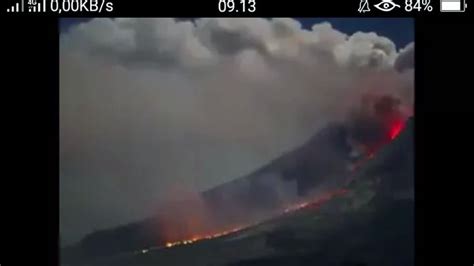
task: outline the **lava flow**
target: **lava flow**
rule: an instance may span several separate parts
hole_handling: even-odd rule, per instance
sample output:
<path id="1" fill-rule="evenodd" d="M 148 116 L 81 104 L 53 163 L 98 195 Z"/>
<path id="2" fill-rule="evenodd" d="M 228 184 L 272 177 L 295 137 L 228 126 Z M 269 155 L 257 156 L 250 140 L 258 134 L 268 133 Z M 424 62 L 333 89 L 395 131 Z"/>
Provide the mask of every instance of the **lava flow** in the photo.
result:
<path id="1" fill-rule="evenodd" d="M 338 189 L 333 191 L 325 193 L 313 200 L 310 200 L 294 204 L 284 210 L 282 214 L 290 212 L 294 212 L 302 209 L 311 207 L 316 208 L 320 207 L 321 205 L 335 197 L 343 195 L 349 191 L 346 189 Z M 182 245 L 187 245 L 195 243 L 199 241 L 213 239 L 229 235 L 264 222 L 263 220 L 262 222 L 248 225 L 235 227 L 231 229 L 212 234 L 192 237 L 188 239 L 172 242 L 166 242 L 165 247 L 169 248 Z"/>
<path id="2" fill-rule="evenodd" d="M 186 245 L 194 243 L 203 240 L 207 240 L 217 238 L 228 235 L 232 233 L 234 233 L 244 229 L 245 227 L 235 227 L 235 228 L 216 233 L 202 236 L 196 236 L 190 239 L 172 242 L 168 242 L 164 245 L 168 248 L 180 245 Z"/>
<path id="3" fill-rule="evenodd" d="M 404 121 L 400 120 L 397 120 L 390 126 L 389 133 L 390 140 L 394 140 L 400 133 L 403 130 L 404 126 Z"/>
<path id="4" fill-rule="evenodd" d="M 311 208 L 320 208 L 322 205 L 335 197 L 347 194 L 349 190 L 342 188 L 324 193 L 316 198 L 296 203 L 284 208 L 280 215 L 295 212 L 302 209 Z M 164 247 L 169 248 L 177 246 L 193 244 L 200 241 L 213 239 L 229 235 L 262 223 L 266 221 L 261 221 L 260 223 L 248 224 L 244 226 L 238 226 L 215 233 L 211 233 L 196 235 L 183 240 L 168 242 L 165 243 Z M 405 125 L 405 121 L 402 119 L 398 119 L 390 123 L 388 127 L 387 134 L 388 142 L 393 141 L 402 131 Z M 373 158 L 376 153 L 387 143 L 385 142 L 375 146 L 370 149 L 366 150 L 366 157 L 354 165 L 353 173 L 364 163 Z"/>

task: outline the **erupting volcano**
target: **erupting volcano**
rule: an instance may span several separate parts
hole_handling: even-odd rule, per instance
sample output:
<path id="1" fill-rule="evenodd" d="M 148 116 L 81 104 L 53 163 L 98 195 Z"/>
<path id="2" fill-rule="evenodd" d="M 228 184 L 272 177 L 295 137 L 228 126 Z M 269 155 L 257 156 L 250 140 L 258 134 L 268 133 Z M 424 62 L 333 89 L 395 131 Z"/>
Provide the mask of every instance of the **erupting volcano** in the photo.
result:
<path id="1" fill-rule="evenodd" d="M 181 210 L 175 208 L 165 213 L 165 217 L 160 218 L 160 246 L 168 248 L 226 236 L 236 233 L 281 216 L 288 215 L 303 209 L 317 209 L 330 200 L 347 194 L 349 190 L 346 186 L 361 167 L 376 156 L 382 148 L 397 138 L 404 129 L 408 116 L 401 111 L 401 100 L 389 95 L 371 95 L 363 99 L 361 107 L 352 113 L 347 123 L 328 127 L 322 130 L 299 149 L 285 155 L 246 177 L 203 193 L 203 197 L 198 199 L 199 204 L 185 204 Z M 281 195 L 281 186 L 284 191 L 288 191 L 289 182 L 297 182 L 297 192 L 294 198 Z M 350 162 L 349 155 L 353 149 L 359 150 L 360 156 Z M 347 162 L 353 164 L 349 171 L 344 171 Z M 350 137 L 353 141 L 350 146 L 345 142 Z M 170 218 L 169 216 L 180 213 L 179 217 Z"/>
<path id="2" fill-rule="evenodd" d="M 399 98 L 391 95 L 386 95 L 368 94 L 363 96 L 360 105 L 355 108 L 350 114 L 347 123 L 351 135 L 357 146 L 362 147 L 365 153 L 370 155 L 375 153 L 382 147 L 397 137 L 404 128 L 406 120 L 408 119 L 411 108 L 404 106 Z"/>
<path id="3" fill-rule="evenodd" d="M 225 243 L 250 235 L 261 234 L 262 230 L 272 230 L 281 226 L 287 220 L 296 220 L 309 215 L 323 215 L 327 212 L 334 213 L 332 202 L 344 201 L 357 194 L 356 190 L 361 188 L 352 186 L 361 174 L 365 175 L 367 167 L 373 167 L 371 162 L 386 162 L 380 156 L 387 146 L 399 139 L 407 129 L 407 115 L 400 111 L 398 100 L 391 96 L 373 97 L 364 103 L 361 108 L 353 112 L 347 121 L 329 124 L 321 129 L 302 145 L 284 154 L 249 174 L 200 193 L 183 192 L 181 188 L 177 193 L 172 193 L 174 199 L 160 207 L 153 217 L 143 222 L 117 229 L 111 233 L 106 231 L 91 235 L 84 242 L 84 246 L 90 246 L 90 253 L 94 255 L 100 247 L 110 247 L 109 255 L 139 248 L 142 255 L 152 249 L 173 253 L 172 249 L 184 246 L 188 249 L 221 245 L 225 249 Z M 117 242 L 117 234 L 122 239 L 127 239 L 126 245 L 117 247 L 111 245 Z M 395 166 L 401 159 L 410 162 L 410 156 L 404 155 L 396 159 Z M 278 244 L 286 241 L 277 240 Z"/>
<path id="4" fill-rule="evenodd" d="M 336 197 L 344 195 L 349 191 L 346 189 L 338 189 L 333 191 L 327 192 L 313 199 L 309 199 L 299 202 L 292 204 L 277 215 L 276 217 L 298 211 L 307 208 L 316 209 L 322 206 L 326 202 Z M 163 247 L 169 248 L 182 245 L 187 245 L 195 243 L 204 240 L 208 240 L 226 236 L 258 225 L 265 222 L 265 220 L 256 223 L 248 224 L 244 226 L 238 226 L 228 229 L 217 232 L 203 234 L 191 236 L 185 239 L 171 242 L 166 242 Z M 273 219 L 274 217 L 268 218 Z"/>

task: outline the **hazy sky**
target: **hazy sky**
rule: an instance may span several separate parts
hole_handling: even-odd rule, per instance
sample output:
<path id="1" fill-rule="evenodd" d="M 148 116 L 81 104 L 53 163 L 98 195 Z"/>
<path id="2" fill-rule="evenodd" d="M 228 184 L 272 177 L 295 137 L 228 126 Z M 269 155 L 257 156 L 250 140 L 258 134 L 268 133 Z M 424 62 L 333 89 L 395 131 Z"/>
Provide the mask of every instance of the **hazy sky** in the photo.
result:
<path id="1" fill-rule="evenodd" d="M 413 102 L 413 21 L 406 19 L 329 19 L 335 26 L 320 19 L 203 19 L 188 21 L 169 19 L 103 19 L 87 20 L 62 20 L 60 63 L 60 226 L 62 242 L 67 243 L 78 240 L 91 231 L 139 220 L 149 215 L 161 199 L 180 190 L 203 190 L 246 174 L 306 140 L 328 121 L 342 118 L 357 96 L 366 91 L 389 91 L 409 102 Z"/>

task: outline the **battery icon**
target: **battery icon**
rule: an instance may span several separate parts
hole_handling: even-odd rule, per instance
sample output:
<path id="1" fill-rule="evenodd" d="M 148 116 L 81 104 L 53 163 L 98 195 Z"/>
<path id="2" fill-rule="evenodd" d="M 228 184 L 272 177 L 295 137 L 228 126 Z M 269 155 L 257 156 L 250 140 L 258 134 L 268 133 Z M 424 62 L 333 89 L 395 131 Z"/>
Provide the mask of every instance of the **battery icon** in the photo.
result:
<path id="1" fill-rule="evenodd" d="M 440 0 L 440 11 L 443 12 L 464 12 L 467 7 L 467 5 L 466 0 Z"/>

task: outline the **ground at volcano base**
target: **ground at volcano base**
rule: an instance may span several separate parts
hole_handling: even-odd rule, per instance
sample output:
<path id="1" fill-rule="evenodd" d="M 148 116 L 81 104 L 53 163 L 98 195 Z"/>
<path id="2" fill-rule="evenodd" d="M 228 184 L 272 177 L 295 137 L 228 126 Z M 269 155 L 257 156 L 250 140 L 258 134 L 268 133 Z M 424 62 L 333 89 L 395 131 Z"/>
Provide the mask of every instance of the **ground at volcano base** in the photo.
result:
<path id="1" fill-rule="evenodd" d="M 170 247 L 155 247 L 143 250 L 139 250 L 75 265 L 101 266 L 196 265 L 236 266 L 241 265 L 293 265 L 360 266 L 364 265 L 407 266 L 414 265 L 414 203 L 413 186 L 414 180 L 413 157 L 413 121 L 409 121 L 409 126 L 391 143 L 378 152 L 374 157 L 360 168 L 353 180 L 343 187 L 344 193 L 337 193 L 322 204 L 309 204 L 266 221 L 223 236 Z"/>
<path id="2" fill-rule="evenodd" d="M 346 194 L 333 198 L 320 208 L 308 207 L 281 216 L 263 223 L 222 237 L 169 248 L 151 248 L 97 261 L 87 265 L 118 265 L 122 266 L 131 265 L 140 266 L 159 265 L 306 265 L 316 263 L 323 265 L 413 265 L 413 248 L 411 239 L 413 235 L 413 199 L 390 199 L 377 197 L 375 192 L 377 181 L 369 179 L 358 183 Z"/>

